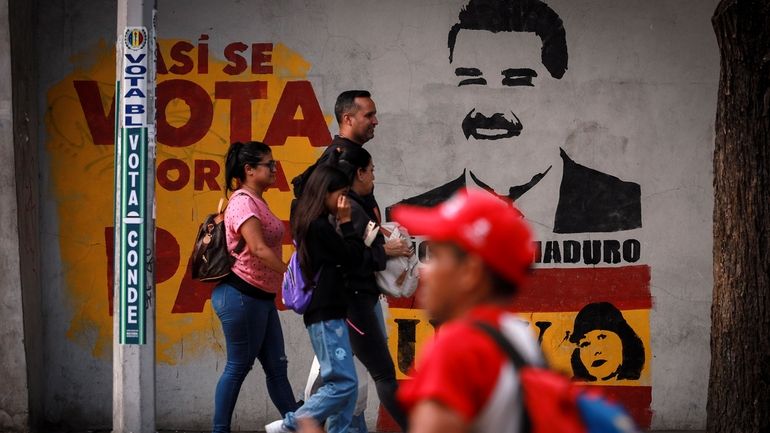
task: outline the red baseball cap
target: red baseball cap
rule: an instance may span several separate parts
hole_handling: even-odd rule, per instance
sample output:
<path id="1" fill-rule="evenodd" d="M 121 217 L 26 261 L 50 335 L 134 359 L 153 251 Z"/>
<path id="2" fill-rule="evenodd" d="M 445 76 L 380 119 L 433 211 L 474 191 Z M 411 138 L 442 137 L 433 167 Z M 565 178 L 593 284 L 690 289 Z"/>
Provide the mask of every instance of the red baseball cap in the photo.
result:
<path id="1" fill-rule="evenodd" d="M 534 259 L 534 248 L 531 232 L 520 211 L 510 202 L 502 199 L 485 190 L 476 188 L 469 188 L 458 191 L 452 198 L 437 206 L 431 208 L 403 205 L 395 207 L 392 214 L 395 221 L 401 224 L 413 235 L 422 235 L 431 240 L 453 242 L 468 252 L 477 254 L 488 266 L 513 283 L 521 285 L 525 279 L 528 270 Z"/>

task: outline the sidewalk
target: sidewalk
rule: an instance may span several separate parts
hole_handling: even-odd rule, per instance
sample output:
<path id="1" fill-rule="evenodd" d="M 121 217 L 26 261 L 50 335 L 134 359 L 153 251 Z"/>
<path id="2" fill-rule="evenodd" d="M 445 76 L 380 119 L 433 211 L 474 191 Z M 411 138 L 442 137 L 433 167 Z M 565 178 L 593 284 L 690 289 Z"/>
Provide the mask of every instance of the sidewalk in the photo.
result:
<path id="1" fill-rule="evenodd" d="M 45 433 L 111 433 L 111 430 L 99 430 L 77 431 L 55 430 L 46 430 Z M 645 433 L 705 433 L 705 430 L 650 430 Z M 209 433 L 206 431 L 179 430 L 161 430 L 157 433 Z M 237 433 L 266 433 L 260 430 L 261 431 L 234 431 Z M 377 432 L 373 431 L 369 433 L 379 433 Z"/>
<path id="2" fill-rule="evenodd" d="M 706 430 L 647 430 L 646 433 L 706 433 Z M 90 430 L 77 432 L 50 430 L 45 433 L 110 433 L 110 430 Z M 191 430 L 159 430 L 158 433 L 209 433 L 205 431 Z M 233 431 L 236 433 L 265 433 L 264 430 L 258 430 L 256 431 Z M 372 433 L 379 433 L 373 431 Z"/>

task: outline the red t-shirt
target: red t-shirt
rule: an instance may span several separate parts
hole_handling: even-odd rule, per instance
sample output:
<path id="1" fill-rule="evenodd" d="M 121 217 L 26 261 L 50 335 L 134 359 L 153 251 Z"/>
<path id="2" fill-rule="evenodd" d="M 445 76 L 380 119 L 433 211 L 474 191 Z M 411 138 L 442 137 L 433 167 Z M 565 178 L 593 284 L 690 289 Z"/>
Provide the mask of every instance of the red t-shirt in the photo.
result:
<path id="1" fill-rule="evenodd" d="M 518 432 L 521 424 L 521 401 L 518 377 L 512 364 L 489 336 L 471 325 L 475 321 L 483 321 L 496 325 L 518 350 L 525 359 L 532 363 L 542 363 L 540 348 L 523 320 L 509 311 L 497 306 L 486 305 L 475 307 L 465 317 L 445 324 L 439 329 L 436 339 L 426 348 L 422 357 L 417 361 L 412 380 L 405 381 L 400 387 L 397 397 L 409 412 L 420 402 L 426 400 L 436 401 L 453 410 L 471 425 L 471 431 Z"/>

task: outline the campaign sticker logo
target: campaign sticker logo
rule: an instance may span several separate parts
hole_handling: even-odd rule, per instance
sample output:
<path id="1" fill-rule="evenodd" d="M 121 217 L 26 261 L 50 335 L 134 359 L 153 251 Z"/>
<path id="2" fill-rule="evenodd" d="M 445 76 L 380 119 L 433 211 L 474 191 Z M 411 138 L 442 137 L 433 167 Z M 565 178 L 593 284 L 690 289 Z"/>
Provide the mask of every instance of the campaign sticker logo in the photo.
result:
<path id="1" fill-rule="evenodd" d="M 127 48 L 131 50 L 140 50 L 144 48 L 146 44 L 147 38 L 147 34 L 145 28 L 130 28 L 126 30 L 125 37 L 125 43 Z"/>

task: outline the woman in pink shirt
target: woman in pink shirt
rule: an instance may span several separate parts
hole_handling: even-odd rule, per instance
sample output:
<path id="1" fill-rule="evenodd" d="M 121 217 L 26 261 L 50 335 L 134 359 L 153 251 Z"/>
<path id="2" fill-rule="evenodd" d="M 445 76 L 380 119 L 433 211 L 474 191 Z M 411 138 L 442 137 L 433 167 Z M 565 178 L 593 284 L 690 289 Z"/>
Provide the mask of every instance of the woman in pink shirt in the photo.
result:
<path id="1" fill-rule="evenodd" d="M 229 147 L 225 163 L 225 191 L 234 191 L 225 210 L 225 223 L 228 248 L 233 251 L 242 239 L 246 244 L 236 256 L 231 273 L 214 288 L 211 299 L 213 307 L 221 322 L 226 343 L 227 361 L 215 391 L 214 432 L 229 432 L 232 415 L 241 386 L 255 359 L 259 359 L 266 376 L 267 388 L 271 399 L 282 415 L 298 408 L 287 375 L 287 362 L 282 331 L 275 303 L 275 297 L 281 286 L 283 274 L 287 267 L 281 258 L 281 248 L 284 231 L 283 223 L 270 210 L 263 198 L 263 192 L 275 182 L 276 165 L 269 146 L 260 142 L 235 143 Z"/>

